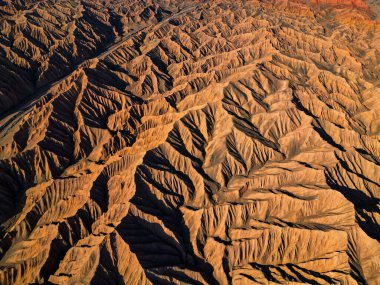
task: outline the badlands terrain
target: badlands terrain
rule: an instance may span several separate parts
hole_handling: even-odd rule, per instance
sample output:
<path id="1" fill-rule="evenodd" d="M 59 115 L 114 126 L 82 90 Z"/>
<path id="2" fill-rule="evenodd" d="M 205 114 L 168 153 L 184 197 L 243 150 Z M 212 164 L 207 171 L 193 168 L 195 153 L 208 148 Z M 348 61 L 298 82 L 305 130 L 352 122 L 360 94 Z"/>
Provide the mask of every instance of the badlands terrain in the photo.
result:
<path id="1" fill-rule="evenodd" d="M 380 41 L 379 2 L 359 0 L 216 0 L 212 1 L 160 0 L 0 0 L 0 284 L 125 284 L 136 285 L 209 284 L 238 285 L 261 284 L 380 284 Z"/>

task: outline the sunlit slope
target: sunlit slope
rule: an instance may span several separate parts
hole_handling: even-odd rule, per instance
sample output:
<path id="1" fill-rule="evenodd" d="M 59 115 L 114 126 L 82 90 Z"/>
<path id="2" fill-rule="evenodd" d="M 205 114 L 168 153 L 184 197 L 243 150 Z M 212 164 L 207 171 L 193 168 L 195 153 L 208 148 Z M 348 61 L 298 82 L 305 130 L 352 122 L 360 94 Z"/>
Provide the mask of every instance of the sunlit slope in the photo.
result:
<path id="1" fill-rule="evenodd" d="M 380 126 L 379 49 L 380 24 L 363 1 L 347 3 L 306 3 L 299 1 L 113 1 L 95 3 L 83 1 L 48 1 L 5 4 L 1 9 L 0 107 L 3 113 L 0 123 L 0 284 L 351 284 L 380 284 Z"/>

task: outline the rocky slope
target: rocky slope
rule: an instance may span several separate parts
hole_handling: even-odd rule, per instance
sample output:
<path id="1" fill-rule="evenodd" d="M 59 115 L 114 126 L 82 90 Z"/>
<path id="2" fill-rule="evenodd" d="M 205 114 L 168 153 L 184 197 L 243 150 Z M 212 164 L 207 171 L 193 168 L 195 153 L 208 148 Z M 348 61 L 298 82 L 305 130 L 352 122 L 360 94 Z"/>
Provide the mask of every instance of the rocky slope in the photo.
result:
<path id="1" fill-rule="evenodd" d="M 363 1 L 285 1 L 257 0 L 190 1 L 116 0 L 99 1 L 75 0 L 11 0 L 0 2 L 0 261 L 0 284 L 380 284 L 380 23 L 374 19 L 374 10 Z"/>

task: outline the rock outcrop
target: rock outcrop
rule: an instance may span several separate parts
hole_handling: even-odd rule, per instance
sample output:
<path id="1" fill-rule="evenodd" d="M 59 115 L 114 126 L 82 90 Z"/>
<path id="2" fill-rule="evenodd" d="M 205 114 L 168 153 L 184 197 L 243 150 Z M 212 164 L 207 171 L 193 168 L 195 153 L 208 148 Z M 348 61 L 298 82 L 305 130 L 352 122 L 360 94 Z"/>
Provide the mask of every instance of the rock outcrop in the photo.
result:
<path id="1" fill-rule="evenodd" d="M 101 1 L 53 0 L 37 1 L 0 1 L 0 200 L 0 284 L 347 284 L 380 284 L 380 24 L 363 1 L 340 1 L 354 5 L 327 5 L 337 1 L 235 1 L 162 1 L 119 0 Z"/>

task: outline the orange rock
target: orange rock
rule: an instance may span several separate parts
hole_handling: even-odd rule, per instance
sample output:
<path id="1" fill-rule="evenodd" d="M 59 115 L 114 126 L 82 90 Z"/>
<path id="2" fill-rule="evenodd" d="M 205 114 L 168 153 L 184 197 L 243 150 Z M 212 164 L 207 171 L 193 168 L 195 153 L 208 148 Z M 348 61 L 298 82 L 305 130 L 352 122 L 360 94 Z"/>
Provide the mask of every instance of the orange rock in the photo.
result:
<path id="1" fill-rule="evenodd" d="M 174 284 L 354 284 L 380 284 L 380 23 L 372 18 L 363 1 L 303 1 L 241 0 L 191 1 L 169 0 L 95 0 L 25 1 L 13 0 L 0 5 L 0 284 Z"/>

